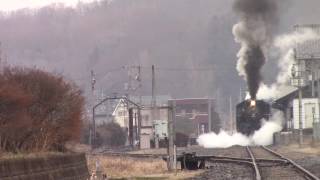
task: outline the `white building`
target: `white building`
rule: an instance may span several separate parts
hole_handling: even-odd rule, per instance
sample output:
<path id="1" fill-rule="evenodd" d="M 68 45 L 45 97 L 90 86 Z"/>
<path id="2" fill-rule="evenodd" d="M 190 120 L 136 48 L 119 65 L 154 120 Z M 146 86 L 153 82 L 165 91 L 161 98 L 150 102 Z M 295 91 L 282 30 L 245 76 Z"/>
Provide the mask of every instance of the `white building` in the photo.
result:
<path id="1" fill-rule="evenodd" d="M 125 129 L 129 128 L 129 117 L 128 108 L 126 103 L 125 100 L 121 99 L 120 99 L 114 110 L 112 114 L 113 118 L 113 122 L 118 123 L 121 127 Z M 135 121 L 134 124 L 135 126 Z"/>
<path id="2" fill-rule="evenodd" d="M 304 129 L 309 128 L 313 128 L 313 123 L 315 122 L 319 122 L 319 100 L 316 98 L 303 98 L 301 101 L 301 112 L 302 128 Z M 299 129 L 299 101 L 298 99 L 294 99 L 293 104 L 293 129 Z"/>
<path id="3" fill-rule="evenodd" d="M 141 99 L 138 97 L 133 97 L 129 99 L 138 104 L 141 100 L 142 108 L 140 112 L 141 116 L 140 137 L 140 148 L 145 149 L 150 148 L 150 141 L 153 141 L 157 134 L 160 139 L 164 139 L 165 135 L 167 135 L 167 126 L 166 126 L 168 119 L 168 109 L 164 108 L 160 108 L 167 106 L 168 100 L 172 97 L 168 96 L 156 96 L 156 109 L 151 108 L 151 104 L 152 96 L 142 96 Z M 122 128 L 126 130 L 129 136 L 129 116 L 128 107 L 124 99 L 119 101 L 112 114 L 114 122 L 118 123 Z M 133 131 L 135 139 L 137 137 L 138 127 L 138 113 L 137 109 L 133 107 L 133 127 L 134 129 Z"/>

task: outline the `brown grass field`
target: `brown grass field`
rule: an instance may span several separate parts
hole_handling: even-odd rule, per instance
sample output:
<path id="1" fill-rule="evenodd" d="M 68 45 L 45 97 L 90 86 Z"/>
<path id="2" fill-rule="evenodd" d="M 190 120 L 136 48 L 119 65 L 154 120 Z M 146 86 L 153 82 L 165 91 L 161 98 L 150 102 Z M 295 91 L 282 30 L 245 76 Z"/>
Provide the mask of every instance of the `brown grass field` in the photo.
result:
<path id="1" fill-rule="evenodd" d="M 161 159 L 150 159 L 152 158 L 146 159 L 125 157 L 105 156 L 92 156 L 88 155 L 87 158 L 89 171 L 92 172 L 95 168 L 95 164 L 97 160 L 99 161 L 102 173 L 107 175 L 109 179 L 168 179 L 183 179 L 192 177 L 199 174 L 204 171 L 178 171 L 174 173 L 168 173 L 167 168 L 166 162 Z"/>

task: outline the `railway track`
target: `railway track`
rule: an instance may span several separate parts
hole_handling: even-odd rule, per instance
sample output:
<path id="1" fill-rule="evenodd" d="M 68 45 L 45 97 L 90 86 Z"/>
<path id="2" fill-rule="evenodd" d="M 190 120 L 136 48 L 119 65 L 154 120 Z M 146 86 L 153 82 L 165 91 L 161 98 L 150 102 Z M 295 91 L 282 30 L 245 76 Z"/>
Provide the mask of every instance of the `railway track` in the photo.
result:
<path id="1" fill-rule="evenodd" d="M 210 169 L 204 175 L 197 178 L 191 178 L 194 179 L 213 179 L 251 180 L 253 179 L 260 180 L 320 180 L 320 179 L 293 161 L 276 152 L 275 152 L 268 148 L 263 146 L 257 147 L 246 147 L 237 146 L 226 149 L 192 149 L 185 153 L 197 152 L 196 154 L 190 158 L 199 162 L 205 161 L 206 167 Z M 103 155 L 139 158 L 159 158 L 166 159 L 166 154 L 131 154 L 123 152 L 121 153 L 107 152 L 98 153 Z M 180 162 L 185 164 L 183 153 L 179 153 L 178 159 L 180 159 Z"/>
<path id="2" fill-rule="evenodd" d="M 292 180 L 318 180 L 320 179 L 302 167 L 297 164 L 293 161 L 277 153 L 266 147 L 246 147 L 246 151 L 247 151 L 250 157 L 251 161 L 255 174 L 255 179 L 258 180 L 287 180 L 285 179 Z M 269 159 L 269 161 L 257 161 L 257 158 L 262 159 Z"/>
<path id="3" fill-rule="evenodd" d="M 267 180 L 318 180 L 320 179 L 308 171 L 304 168 L 300 166 L 293 161 L 277 153 L 266 147 L 247 147 L 238 148 L 234 149 L 232 148 L 228 149 L 235 155 L 231 156 L 216 156 L 212 155 L 210 156 L 204 157 L 208 163 L 210 170 L 206 175 L 206 179 L 244 179 Z M 228 174 L 222 176 L 217 175 L 217 173 L 224 174 Z M 232 175 L 226 176 L 233 173 L 237 175 Z"/>

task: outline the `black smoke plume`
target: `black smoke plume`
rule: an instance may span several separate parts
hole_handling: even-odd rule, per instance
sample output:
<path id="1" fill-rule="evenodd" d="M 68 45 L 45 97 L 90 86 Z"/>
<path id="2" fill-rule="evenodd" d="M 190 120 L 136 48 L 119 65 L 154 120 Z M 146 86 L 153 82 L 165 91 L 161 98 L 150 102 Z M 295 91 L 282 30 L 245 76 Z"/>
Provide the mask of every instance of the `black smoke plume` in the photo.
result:
<path id="1" fill-rule="evenodd" d="M 247 75 L 247 84 L 250 91 L 249 91 L 251 99 L 256 99 L 256 95 L 258 91 L 259 85 L 262 79 L 261 74 L 261 69 L 265 62 L 265 58 L 262 50 L 260 46 L 255 46 L 257 47 L 251 47 L 251 48 L 247 53 L 247 63 L 244 68 Z"/>
<path id="2" fill-rule="evenodd" d="M 256 99 L 256 95 L 258 91 L 260 84 L 262 80 L 261 71 L 262 68 L 265 63 L 266 58 L 265 54 L 272 39 L 272 33 L 274 30 L 277 23 L 277 7 L 276 0 L 236 0 L 233 7 L 235 12 L 240 16 L 240 20 L 233 28 L 233 32 L 237 42 L 241 44 L 241 48 L 238 54 L 238 61 L 237 68 L 241 76 L 245 77 L 248 87 L 251 99 Z"/>

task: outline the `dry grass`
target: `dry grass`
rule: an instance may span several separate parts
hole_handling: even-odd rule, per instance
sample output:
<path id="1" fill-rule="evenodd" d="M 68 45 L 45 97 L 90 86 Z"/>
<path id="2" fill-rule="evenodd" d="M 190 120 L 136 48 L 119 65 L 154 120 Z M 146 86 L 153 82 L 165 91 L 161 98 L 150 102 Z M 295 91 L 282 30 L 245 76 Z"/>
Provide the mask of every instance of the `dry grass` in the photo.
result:
<path id="1" fill-rule="evenodd" d="M 108 177 L 116 178 L 133 177 L 143 176 L 147 175 L 156 174 L 161 174 L 166 173 L 167 169 L 166 164 L 166 162 L 160 159 L 141 159 L 125 157 L 102 156 L 87 156 L 88 166 L 91 172 L 93 171 L 95 167 L 95 163 L 97 160 L 100 162 L 100 166 L 103 173 L 108 175 Z"/>
<path id="2" fill-rule="evenodd" d="M 185 171 L 177 170 L 177 172 L 175 173 L 167 173 L 163 174 L 147 175 L 142 177 L 134 178 L 132 178 L 138 180 L 145 179 L 143 180 L 150 179 L 162 179 L 179 180 L 190 179 L 194 177 L 198 176 L 202 173 L 204 173 L 204 170 L 190 171 Z"/>
<path id="3" fill-rule="evenodd" d="M 312 155 L 320 155 L 320 150 L 319 146 L 313 147 L 309 145 L 304 145 L 301 149 L 298 144 L 292 144 L 292 145 L 280 147 L 280 150 L 286 152 L 294 152 L 307 154 Z"/>
<path id="4" fill-rule="evenodd" d="M 129 152 L 129 154 L 167 154 L 167 149 L 165 148 L 161 148 L 157 149 L 145 149 L 133 151 Z"/>
<path id="5" fill-rule="evenodd" d="M 78 142 L 68 142 L 67 144 L 66 142 L 65 148 L 70 151 L 72 152 L 83 153 L 89 153 L 91 151 L 91 147 L 89 145 L 77 143 Z"/>
<path id="6" fill-rule="evenodd" d="M 0 152 L 0 159 L 10 159 L 29 158 L 43 157 L 54 156 L 60 155 L 64 155 L 67 153 L 55 152 L 46 152 L 30 153 L 16 153 L 4 152 Z"/>
<path id="7" fill-rule="evenodd" d="M 163 179 L 169 179 L 176 180 L 190 178 L 194 177 L 204 172 L 203 170 L 193 171 L 183 171 L 179 170 L 175 173 L 168 173 L 167 168 L 166 162 L 160 159 L 142 159 L 126 157 L 104 156 L 92 156 L 88 155 L 87 158 L 88 166 L 91 173 L 95 167 L 95 162 L 98 160 L 100 163 L 101 169 L 104 174 L 107 174 L 109 179 L 128 179 L 135 180 L 158 179 L 156 180 Z"/>

